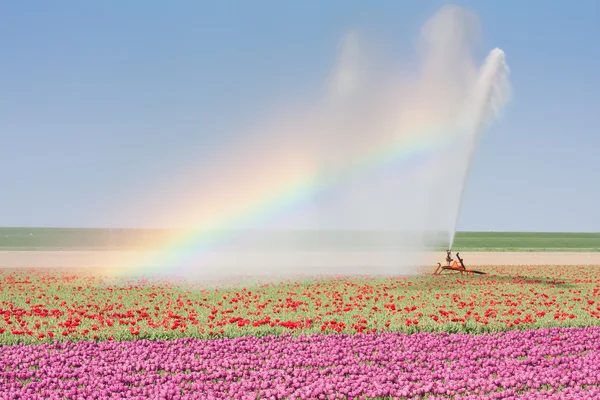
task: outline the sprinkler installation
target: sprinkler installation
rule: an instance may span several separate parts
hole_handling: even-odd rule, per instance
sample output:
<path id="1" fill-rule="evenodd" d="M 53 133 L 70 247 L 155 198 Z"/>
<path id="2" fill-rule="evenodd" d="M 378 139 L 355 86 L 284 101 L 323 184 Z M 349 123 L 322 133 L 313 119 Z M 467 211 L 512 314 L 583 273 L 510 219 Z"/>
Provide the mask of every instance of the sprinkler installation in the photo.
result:
<path id="1" fill-rule="evenodd" d="M 442 266 L 440 262 L 433 275 L 441 275 L 441 271 L 454 271 L 464 274 L 464 273 L 473 275 L 474 274 L 485 275 L 486 273 L 481 271 L 475 270 L 467 269 L 464 263 L 464 260 L 460 256 L 458 251 L 456 254 L 458 261 L 452 259 L 451 254 L 451 250 L 447 250 L 446 261 L 446 265 Z"/>

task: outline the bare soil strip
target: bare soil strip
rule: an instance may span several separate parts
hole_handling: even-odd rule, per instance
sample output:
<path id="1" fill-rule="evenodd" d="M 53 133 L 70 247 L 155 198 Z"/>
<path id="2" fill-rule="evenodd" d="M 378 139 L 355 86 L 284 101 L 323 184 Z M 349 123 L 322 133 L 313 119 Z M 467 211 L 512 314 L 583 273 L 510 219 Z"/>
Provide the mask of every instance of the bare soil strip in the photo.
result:
<path id="1" fill-rule="evenodd" d="M 136 251 L 0 251 L 0 268 L 100 268 L 113 267 L 118 265 L 131 266 L 142 260 L 153 260 L 152 253 Z M 465 252 L 460 254 L 467 266 L 518 265 L 600 265 L 600 252 Z M 319 268 L 328 267 L 343 270 L 347 272 L 372 263 L 379 265 L 386 269 L 392 268 L 396 265 L 407 265 L 400 261 L 404 255 L 377 254 L 356 252 L 357 253 L 331 254 L 325 258 L 322 253 L 313 253 L 281 254 L 274 258 L 269 258 L 272 268 L 298 267 L 303 266 Z M 250 254 L 243 255 L 238 254 L 228 259 L 224 257 L 222 267 L 230 267 L 229 263 L 241 260 L 251 266 L 258 267 L 263 260 L 260 254 Z M 444 262 L 445 253 L 434 254 L 430 253 L 420 258 L 427 265 L 435 266 L 437 262 Z"/>

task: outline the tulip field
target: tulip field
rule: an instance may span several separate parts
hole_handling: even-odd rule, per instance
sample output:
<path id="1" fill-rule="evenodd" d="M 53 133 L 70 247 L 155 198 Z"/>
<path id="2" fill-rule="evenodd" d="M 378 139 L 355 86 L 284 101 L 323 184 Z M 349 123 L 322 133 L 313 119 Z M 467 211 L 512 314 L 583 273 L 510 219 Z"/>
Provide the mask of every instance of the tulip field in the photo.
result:
<path id="1" fill-rule="evenodd" d="M 0 399 L 103 399 L 108 398 L 213 399 L 296 399 L 515 398 L 600 398 L 600 266 L 505 266 L 483 268 L 488 276 L 428 275 L 406 278 L 383 278 L 349 277 L 214 288 L 198 284 L 135 280 L 112 280 L 104 277 L 65 271 L 15 269 L 0 269 Z"/>

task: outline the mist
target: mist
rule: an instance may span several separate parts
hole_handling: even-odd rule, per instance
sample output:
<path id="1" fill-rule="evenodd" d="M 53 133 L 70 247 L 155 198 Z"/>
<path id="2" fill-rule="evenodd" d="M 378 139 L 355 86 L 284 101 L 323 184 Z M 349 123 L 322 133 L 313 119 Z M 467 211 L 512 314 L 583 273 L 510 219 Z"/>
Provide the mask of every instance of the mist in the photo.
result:
<path id="1" fill-rule="evenodd" d="M 247 129 L 222 152 L 202 162 L 194 173 L 181 175 L 169 189 L 179 201 L 158 212 L 166 222 L 183 230 L 157 248 L 143 262 L 148 274 L 165 274 L 211 278 L 237 278 L 241 276 L 278 277 L 348 275 L 402 275 L 417 274 L 429 251 L 437 246 L 452 247 L 464 190 L 480 137 L 499 114 L 508 100 L 508 73 L 502 49 L 493 49 L 485 60 L 477 60 L 481 35 L 480 22 L 474 12 L 454 6 L 445 6 L 428 20 L 419 32 L 413 59 L 390 61 L 386 54 L 374 54 L 367 35 L 353 30 L 341 38 L 335 62 L 321 92 L 312 99 L 291 99 L 264 119 L 268 122 Z"/>

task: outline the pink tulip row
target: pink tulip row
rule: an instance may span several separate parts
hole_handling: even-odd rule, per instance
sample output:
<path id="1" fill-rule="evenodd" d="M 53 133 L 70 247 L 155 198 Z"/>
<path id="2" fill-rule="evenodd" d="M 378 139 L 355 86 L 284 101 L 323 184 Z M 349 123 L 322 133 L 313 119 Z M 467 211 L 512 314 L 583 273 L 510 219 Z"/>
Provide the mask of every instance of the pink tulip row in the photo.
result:
<path id="1" fill-rule="evenodd" d="M 480 335 L 419 333 L 411 335 L 394 333 L 338 335 L 244 337 L 212 340 L 183 339 L 170 341 L 94 342 L 87 341 L 0 347 L 0 399 L 106 399 L 110 398 L 159 399 L 270 399 L 420 398 L 427 393 L 430 398 L 500 399 L 511 398 L 600 398 L 600 327 L 556 328 Z"/>

